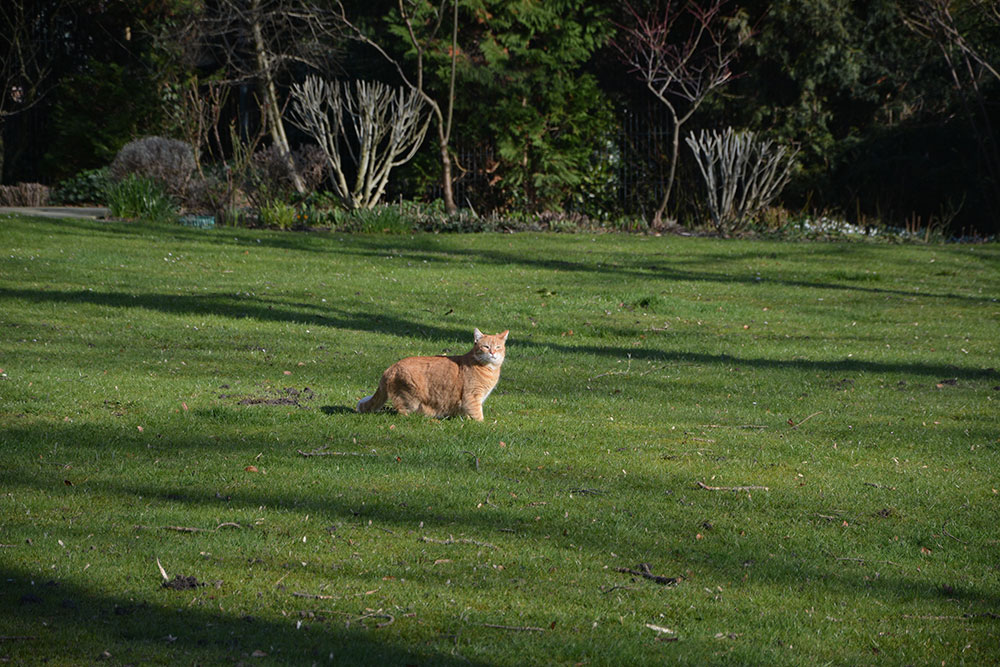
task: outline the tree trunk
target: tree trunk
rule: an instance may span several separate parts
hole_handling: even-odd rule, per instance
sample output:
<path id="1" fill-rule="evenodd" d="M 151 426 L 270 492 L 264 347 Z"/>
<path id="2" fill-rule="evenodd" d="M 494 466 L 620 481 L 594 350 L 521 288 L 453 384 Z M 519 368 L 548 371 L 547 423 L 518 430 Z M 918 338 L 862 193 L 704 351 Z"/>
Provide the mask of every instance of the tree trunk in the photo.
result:
<path id="1" fill-rule="evenodd" d="M 452 166 L 448 148 L 448 143 L 446 139 L 441 137 L 439 142 L 440 146 L 442 169 L 442 192 L 445 208 L 448 214 L 453 214 L 458 210 L 454 200 L 452 181 Z"/>
<path id="2" fill-rule="evenodd" d="M 672 138 L 670 166 L 665 187 L 665 191 L 659 206 L 655 212 L 649 227 L 655 230 L 660 230 L 668 226 L 664 222 L 664 216 L 669 203 L 675 178 L 677 161 L 679 154 L 679 141 L 680 123 L 675 114 L 671 113 L 672 127 Z"/>
<path id="3" fill-rule="evenodd" d="M 262 96 L 262 110 L 265 114 L 270 134 L 274 145 L 278 146 L 285 158 L 288 170 L 295 188 L 300 194 L 306 191 L 304 183 L 295 165 L 282 121 L 277 99 L 277 94 L 270 63 L 269 57 L 263 37 L 259 13 L 260 0 L 254 0 L 252 5 L 251 22 L 251 28 Z"/>
<path id="4" fill-rule="evenodd" d="M 453 194 L 451 161 L 448 151 L 452 122 L 455 97 L 456 77 L 457 42 L 458 20 L 458 0 L 453 0 L 453 19 L 451 49 L 450 76 L 448 95 L 447 126 L 443 128 L 439 127 L 439 136 L 442 164 L 442 175 L 443 195 L 445 207 L 448 214 L 454 214 L 457 210 Z"/>

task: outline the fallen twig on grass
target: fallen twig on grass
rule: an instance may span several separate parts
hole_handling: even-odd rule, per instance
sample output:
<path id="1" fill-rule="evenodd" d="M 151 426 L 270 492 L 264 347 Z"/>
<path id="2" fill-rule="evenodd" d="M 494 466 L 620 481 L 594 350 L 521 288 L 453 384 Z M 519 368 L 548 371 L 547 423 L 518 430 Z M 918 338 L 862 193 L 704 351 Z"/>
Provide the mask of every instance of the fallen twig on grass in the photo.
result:
<path id="1" fill-rule="evenodd" d="M 703 489 L 713 491 L 732 491 L 769 490 L 769 487 L 765 486 L 746 486 L 724 487 L 709 486 L 698 480 L 697 485 Z"/>
<path id="2" fill-rule="evenodd" d="M 423 542 L 443 545 L 462 544 L 470 544 L 482 547 L 497 549 L 498 547 L 489 543 L 477 541 L 467 538 L 462 538 L 456 539 L 450 536 L 447 540 L 440 540 L 424 536 L 419 539 Z"/>
<path id="3" fill-rule="evenodd" d="M 476 454 L 471 451 L 467 450 L 462 450 L 462 453 L 464 453 L 468 454 L 473 457 L 476 471 L 480 470 L 479 469 L 479 458 Z"/>
<path id="4" fill-rule="evenodd" d="M 372 595 L 380 590 L 380 588 L 375 589 L 353 594 L 342 595 L 311 594 L 303 592 L 292 592 L 292 596 L 300 598 L 326 600 L 335 600 Z M 327 613 L 335 613 L 346 614 L 346 612 L 336 611 L 326 612 Z M 322 610 L 314 610 L 318 611 Z"/>
<path id="5" fill-rule="evenodd" d="M 156 563 L 158 567 L 160 573 L 164 581 L 165 582 L 169 582 L 170 579 L 164 568 L 160 562 L 158 556 L 156 559 Z"/>
<path id="6" fill-rule="evenodd" d="M 602 594 L 608 594 L 616 590 L 635 590 L 635 588 L 633 587 L 621 585 L 613 585 L 615 586 L 603 587 L 598 587 Z"/>
<path id="7" fill-rule="evenodd" d="M 627 366 L 625 370 L 620 370 L 610 371 L 596 375 L 587 379 L 589 381 L 602 377 L 614 375 L 630 375 L 631 355 L 629 355 Z M 663 364 L 635 374 L 635 377 L 642 377 L 648 374 L 667 367 L 669 364 Z M 654 326 L 653 330 L 663 331 L 667 329 L 656 329 Z"/>
<path id="8" fill-rule="evenodd" d="M 629 374 L 632 359 L 630 354 L 628 355 L 627 366 L 624 371 L 610 371 L 596 375 L 587 379 L 589 381 L 602 377 L 606 376 L 615 375 L 625 375 Z"/>
<path id="9" fill-rule="evenodd" d="M 395 617 L 390 614 L 386 613 L 385 614 L 381 608 L 375 611 L 371 611 L 356 618 L 346 621 L 346 626 L 349 627 L 352 622 L 358 622 L 370 618 L 383 618 L 388 619 L 385 623 L 377 623 L 375 627 L 380 628 L 390 625 L 395 621 Z"/>
<path id="10" fill-rule="evenodd" d="M 650 569 L 649 565 L 645 563 L 638 564 L 639 570 L 635 570 L 628 568 L 616 568 L 617 572 L 630 574 L 648 579 L 662 585 L 675 585 L 684 577 L 670 577 L 653 574 Z"/>
<path id="11" fill-rule="evenodd" d="M 883 488 L 891 490 L 896 490 L 896 487 L 886 486 L 876 483 L 865 482 L 864 485 L 876 488 L 883 489 Z"/>
<path id="12" fill-rule="evenodd" d="M 544 628 L 529 626 L 512 626 L 493 624 L 487 623 L 483 623 L 483 626 L 489 628 L 516 631 L 521 631 L 544 632 Z"/>
<path id="13" fill-rule="evenodd" d="M 958 616 L 936 616 L 914 615 L 904 614 L 902 618 L 916 620 L 932 620 L 936 621 L 945 620 L 959 620 L 963 621 L 972 620 L 978 618 L 1000 619 L 1000 615 L 990 612 L 982 612 L 978 613 L 969 613 Z"/>
<path id="14" fill-rule="evenodd" d="M 298 454 L 305 457 L 320 456 L 377 456 L 376 452 L 373 450 L 370 452 L 350 452 L 328 451 L 324 448 L 310 452 L 306 452 L 302 450 L 297 450 Z"/>
<path id="15" fill-rule="evenodd" d="M 708 424 L 706 425 L 700 425 L 699 428 L 724 428 L 729 427 L 729 428 L 752 429 L 766 429 L 769 427 L 766 425 L 756 425 L 752 424 L 736 425 Z"/>
<path id="16" fill-rule="evenodd" d="M 483 504 L 488 505 L 494 507 L 499 507 L 490 500 L 495 489 L 490 489 L 487 494 L 486 499 L 478 506 L 482 506 Z"/>
<path id="17" fill-rule="evenodd" d="M 950 520 L 950 519 L 944 522 L 942 529 L 943 534 L 951 538 L 964 545 L 968 545 L 968 542 L 962 540 L 956 537 L 947 531 L 946 527 Z"/>
<path id="18" fill-rule="evenodd" d="M 899 567 L 900 565 L 892 561 L 886 560 L 872 560 L 860 558 L 848 557 L 838 557 L 834 560 L 841 561 L 847 561 L 856 562 L 862 564 L 874 563 L 879 564 L 888 564 Z"/>
<path id="19" fill-rule="evenodd" d="M 810 419 L 818 415 L 823 414 L 823 411 L 818 411 L 811 414 L 798 423 L 790 423 L 791 429 L 796 429 L 804 423 Z"/>
<path id="20" fill-rule="evenodd" d="M 163 526 L 163 529 L 189 533 L 202 532 L 215 532 L 222 528 L 243 528 L 240 524 L 233 522 L 225 522 L 220 524 L 213 529 L 207 529 L 194 527 L 174 526 Z"/>
<path id="21" fill-rule="evenodd" d="M 659 633 L 676 634 L 674 630 L 667 628 L 663 626 L 659 626 L 652 624 L 648 623 L 644 625 L 647 628 L 655 631 Z"/>

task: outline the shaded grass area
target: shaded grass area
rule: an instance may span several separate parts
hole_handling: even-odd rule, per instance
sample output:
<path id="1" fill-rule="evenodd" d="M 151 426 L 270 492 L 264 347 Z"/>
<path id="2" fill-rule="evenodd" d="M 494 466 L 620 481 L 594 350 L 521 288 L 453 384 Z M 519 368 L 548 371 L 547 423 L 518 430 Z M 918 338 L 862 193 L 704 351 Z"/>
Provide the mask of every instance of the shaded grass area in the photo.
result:
<path id="1" fill-rule="evenodd" d="M 996 661 L 1000 607 L 997 335 L 1000 318 L 1000 250 L 996 247 L 781 243 L 609 236 L 501 235 L 392 237 L 292 234 L 12 218 L 0 225 L 0 484 L 1 656 L 20 663 L 141 662 L 592 664 Z M 502 379 L 485 406 L 485 423 L 352 413 L 386 366 L 404 355 L 466 352 L 474 329 L 512 332 Z M 157 559 L 166 573 L 206 584 L 180 590 L 163 587 Z M 668 587 L 638 575 L 644 567 L 678 583 Z"/>

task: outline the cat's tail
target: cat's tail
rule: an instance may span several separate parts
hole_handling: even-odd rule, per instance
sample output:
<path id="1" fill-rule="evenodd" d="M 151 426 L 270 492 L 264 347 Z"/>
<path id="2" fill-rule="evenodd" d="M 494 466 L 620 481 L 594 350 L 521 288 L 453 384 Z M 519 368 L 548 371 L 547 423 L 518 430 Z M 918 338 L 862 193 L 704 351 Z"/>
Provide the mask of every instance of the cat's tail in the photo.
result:
<path id="1" fill-rule="evenodd" d="M 387 397 L 386 384 L 384 378 L 380 380 L 378 388 L 375 393 L 360 400 L 356 407 L 356 412 L 363 413 L 374 412 L 380 409 L 386 401 Z"/>

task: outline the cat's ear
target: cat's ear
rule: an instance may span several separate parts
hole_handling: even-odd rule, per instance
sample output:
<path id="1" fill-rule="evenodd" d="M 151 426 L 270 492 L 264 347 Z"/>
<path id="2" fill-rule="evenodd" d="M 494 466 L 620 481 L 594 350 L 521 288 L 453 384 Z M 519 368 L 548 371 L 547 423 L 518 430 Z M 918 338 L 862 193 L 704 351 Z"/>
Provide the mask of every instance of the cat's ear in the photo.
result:
<path id="1" fill-rule="evenodd" d="M 474 342 L 478 342 L 483 336 L 482 332 L 477 328 L 475 328 L 474 331 Z"/>
<path id="2" fill-rule="evenodd" d="M 509 330 L 506 330 L 500 334 L 499 333 L 499 337 L 505 341 L 506 341 L 507 337 L 509 333 Z"/>

